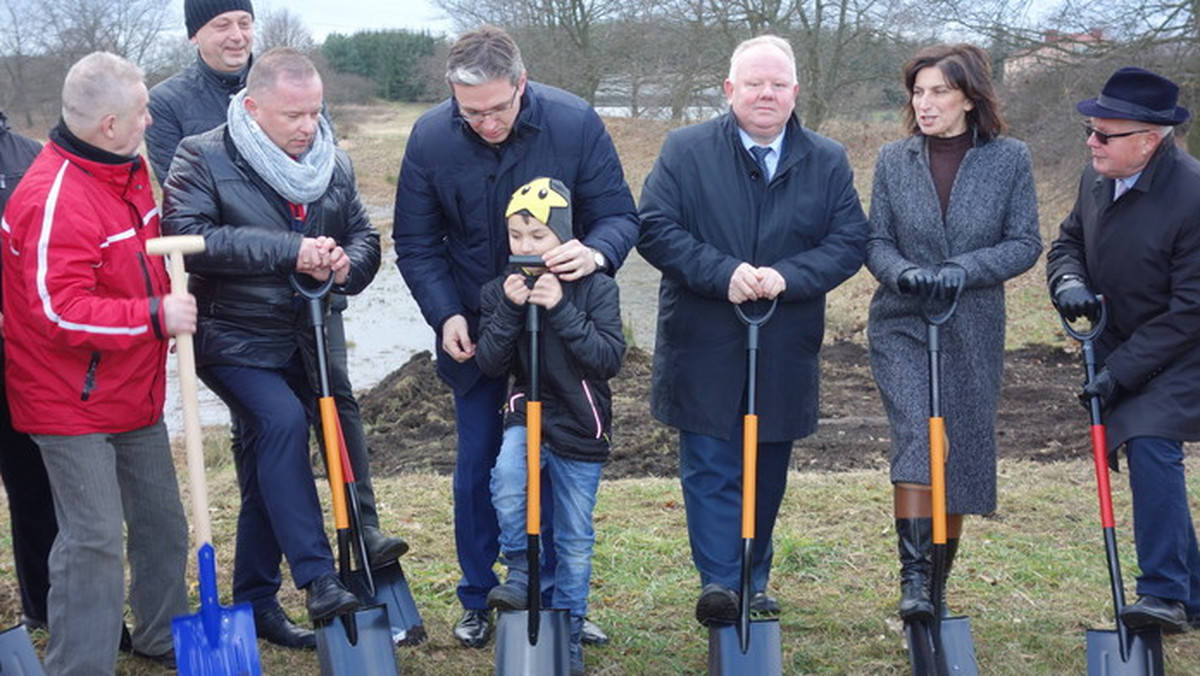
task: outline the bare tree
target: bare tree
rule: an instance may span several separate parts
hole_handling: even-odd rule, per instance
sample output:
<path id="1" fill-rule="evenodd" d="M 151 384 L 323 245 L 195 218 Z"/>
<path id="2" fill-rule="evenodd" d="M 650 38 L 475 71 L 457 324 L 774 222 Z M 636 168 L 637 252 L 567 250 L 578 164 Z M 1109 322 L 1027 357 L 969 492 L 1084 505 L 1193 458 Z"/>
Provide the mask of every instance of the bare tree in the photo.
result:
<path id="1" fill-rule="evenodd" d="M 255 37 L 256 51 L 263 52 L 276 47 L 291 47 L 306 53 L 315 51 L 316 45 L 310 30 L 300 17 L 284 7 L 278 10 L 269 10 L 256 17 L 255 26 Z"/>
<path id="2" fill-rule="evenodd" d="M 178 25 L 175 13 L 162 0 L 44 0 L 35 4 L 24 0 L 0 0 L 0 60 L 3 64 L 4 90 L 3 102 L 6 107 L 23 115 L 28 126 L 35 126 L 37 117 L 43 121 L 56 119 L 62 78 L 71 64 L 88 53 L 100 50 L 109 51 L 137 62 L 148 72 L 154 72 L 163 58 L 170 58 L 173 50 L 160 38 L 167 30 Z"/>

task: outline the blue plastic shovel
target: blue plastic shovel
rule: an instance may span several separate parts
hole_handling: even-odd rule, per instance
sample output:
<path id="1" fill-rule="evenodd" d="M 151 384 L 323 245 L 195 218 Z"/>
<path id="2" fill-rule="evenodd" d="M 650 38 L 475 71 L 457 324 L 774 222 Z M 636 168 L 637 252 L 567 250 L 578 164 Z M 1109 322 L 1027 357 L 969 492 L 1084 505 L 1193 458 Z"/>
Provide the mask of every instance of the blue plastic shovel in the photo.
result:
<path id="1" fill-rule="evenodd" d="M 199 587 L 201 606 L 197 613 L 172 618 L 172 630 L 178 673 L 184 676 L 260 676 L 261 669 L 252 610 L 249 604 L 239 604 L 231 608 L 218 605 L 214 550 L 212 544 L 198 403 L 198 388 L 191 334 L 179 334 L 175 336 L 193 518 L 198 546 Z M 169 256 L 172 294 L 187 294 L 184 254 L 203 252 L 205 244 L 202 236 L 171 236 L 150 240 L 147 244 L 148 254 Z"/>

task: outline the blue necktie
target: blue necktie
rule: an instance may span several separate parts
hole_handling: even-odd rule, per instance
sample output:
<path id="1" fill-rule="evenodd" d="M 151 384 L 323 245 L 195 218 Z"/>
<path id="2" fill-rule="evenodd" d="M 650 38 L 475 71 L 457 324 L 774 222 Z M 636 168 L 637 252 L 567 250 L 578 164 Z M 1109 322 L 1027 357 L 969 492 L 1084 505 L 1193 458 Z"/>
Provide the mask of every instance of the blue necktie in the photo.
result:
<path id="1" fill-rule="evenodd" d="M 761 170 L 765 180 L 769 181 L 771 177 L 771 173 L 766 162 L 766 158 L 773 148 L 755 145 L 750 147 L 750 152 L 754 157 Z"/>

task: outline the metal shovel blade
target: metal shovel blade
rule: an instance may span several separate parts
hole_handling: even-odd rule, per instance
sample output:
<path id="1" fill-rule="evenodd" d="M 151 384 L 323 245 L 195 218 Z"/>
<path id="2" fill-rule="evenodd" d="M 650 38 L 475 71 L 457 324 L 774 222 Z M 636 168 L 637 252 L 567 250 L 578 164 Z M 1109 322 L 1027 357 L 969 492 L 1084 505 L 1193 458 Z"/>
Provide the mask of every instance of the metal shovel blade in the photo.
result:
<path id="1" fill-rule="evenodd" d="M 962 616 L 940 618 L 940 640 L 934 640 L 935 649 L 940 646 L 941 654 L 938 661 L 945 669 L 942 673 L 955 676 L 978 676 L 978 671 L 969 618 Z"/>
<path id="2" fill-rule="evenodd" d="M 356 570 L 350 577 L 350 590 L 366 605 L 379 604 L 385 606 L 394 645 L 416 646 L 426 642 L 427 634 L 402 567 L 397 561 L 384 566 L 372 568 L 375 591 L 374 595 L 369 595 L 364 572 Z"/>
<path id="3" fill-rule="evenodd" d="M 399 670 L 393 646 L 386 610 L 382 604 L 361 608 L 352 613 L 337 616 L 318 625 L 316 629 L 316 634 L 320 671 L 323 676 L 398 676 Z"/>
<path id="4" fill-rule="evenodd" d="M 779 620 L 753 620 L 749 623 L 750 637 L 748 650 L 742 653 L 737 625 L 731 624 L 714 625 L 709 628 L 708 673 L 711 676 L 743 676 L 752 674 L 756 676 L 776 676 L 782 673 L 781 632 Z"/>
<path id="5" fill-rule="evenodd" d="M 570 659 L 569 646 L 570 632 L 568 611 L 555 609 L 544 609 L 538 612 L 538 640 L 536 645 L 531 645 L 528 637 L 529 611 L 500 611 L 497 620 L 495 652 L 495 676 L 558 676 L 570 673 Z"/>
<path id="6" fill-rule="evenodd" d="M 173 618 L 171 623 L 178 673 L 184 676 L 260 676 L 261 667 L 252 608 L 247 602 L 228 607 L 219 605 L 217 594 L 214 551 L 211 544 L 205 543 L 198 550 L 200 608 L 197 613 Z"/>
<path id="7" fill-rule="evenodd" d="M 1161 636 L 1161 631 L 1156 628 L 1128 632 L 1129 645 L 1128 656 L 1123 659 L 1119 635 L 1116 630 L 1088 630 L 1086 636 L 1088 676 L 1161 676 L 1164 672 Z"/>
<path id="8" fill-rule="evenodd" d="M 0 674 L 18 676 L 44 676 L 45 672 L 38 659 L 30 638 L 24 625 L 19 624 L 0 632 Z"/>

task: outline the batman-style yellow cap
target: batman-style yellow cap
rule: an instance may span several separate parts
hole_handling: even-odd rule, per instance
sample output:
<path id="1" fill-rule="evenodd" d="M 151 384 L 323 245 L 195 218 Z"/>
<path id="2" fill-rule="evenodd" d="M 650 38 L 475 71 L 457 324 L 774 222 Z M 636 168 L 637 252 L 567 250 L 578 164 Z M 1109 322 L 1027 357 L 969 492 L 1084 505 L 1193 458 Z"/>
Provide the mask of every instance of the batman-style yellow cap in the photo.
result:
<path id="1" fill-rule="evenodd" d="M 525 212 L 551 229 L 562 243 L 574 238 L 572 216 L 570 191 L 560 180 L 546 177 L 538 177 L 517 189 L 512 196 L 505 213 L 506 219 L 517 213 Z"/>

